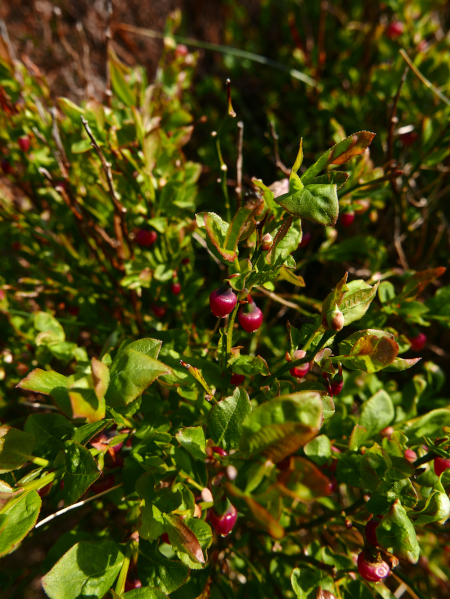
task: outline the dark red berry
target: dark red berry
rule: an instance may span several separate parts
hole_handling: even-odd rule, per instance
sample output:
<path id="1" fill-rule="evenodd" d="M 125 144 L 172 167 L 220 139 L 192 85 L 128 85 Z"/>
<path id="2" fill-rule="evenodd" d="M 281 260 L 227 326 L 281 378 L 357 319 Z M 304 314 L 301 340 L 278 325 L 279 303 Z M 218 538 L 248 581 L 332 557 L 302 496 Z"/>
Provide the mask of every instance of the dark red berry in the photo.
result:
<path id="1" fill-rule="evenodd" d="M 188 257 L 186 257 L 181 260 L 183 261 L 181 261 L 183 265 L 186 265 L 190 263 L 190 258 Z"/>
<path id="2" fill-rule="evenodd" d="M 237 302 L 237 297 L 230 286 L 222 286 L 222 287 L 213 291 L 210 295 L 209 301 L 211 310 L 214 316 L 223 318 L 232 312 Z"/>
<path id="3" fill-rule="evenodd" d="M 157 305 L 153 305 L 152 308 L 153 313 L 154 313 L 157 318 L 163 318 L 166 312 L 166 308 L 162 306 Z"/>
<path id="4" fill-rule="evenodd" d="M 227 451 L 220 447 L 214 446 L 215 447 L 211 447 L 211 449 L 213 452 L 218 454 L 222 456 L 226 456 L 228 455 Z"/>
<path id="5" fill-rule="evenodd" d="M 370 582 L 378 582 L 388 576 L 390 572 L 390 568 L 388 564 L 384 561 L 372 562 L 367 559 L 363 551 L 358 555 L 357 564 L 358 570 L 360 575 L 366 580 Z"/>
<path id="6" fill-rule="evenodd" d="M 50 482 L 50 483 L 39 489 L 38 488 L 38 493 L 41 498 L 45 497 L 50 491 L 53 483 L 54 482 Z"/>
<path id="7" fill-rule="evenodd" d="M 440 457 L 438 457 L 434 459 L 434 470 L 436 475 L 439 476 L 446 470 L 450 468 L 450 460 Z"/>
<path id="8" fill-rule="evenodd" d="M 422 332 L 421 331 L 418 335 L 409 338 L 412 350 L 418 352 L 422 350 L 425 346 L 427 341 L 427 339 L 426 335 Z"/>
<path id="9" fill-rule="evenodd" d="M 308 245 L 311 239 L 311 233 L 308 232 L 304 232 L 302 235 L 302 239 L 299 245 L 298 244 L 298 248 L 306 248 Z"/>
<path id="10" fill-rule="evenodd" d="M 128 579 L 125 581 L 125 585 L 124 589 L 126 592 L 134 589 L 141 588 L 142 586 L 141 582 L 137 579 Z"/>
<path id="11" fill-rule="evenodd" d="M 135 239 L 137 244 L 143 247 L 149 247 L 155 243 L 158 236 L 156 232 L 143 229 L 140 229 L 136 234 Z"/>
<path id="12" fill-rule="evenodd" d="M 171 544 L 168 533 L 166 532 L 164 532 L 161 536 L 161 541 L 165 543 L 170 545 Z"/>
<path id="13" fill-rule="evenodd" d="M 1 161 L 1 167 L 4 173 L 7 174 L 12 174 L 13 172 L 13 168 L 9 161 L 5 159 Z"/>
<path id="14" fill-rule="evenodd" d="M 181 291 L 182 288 L 180 283 L 178 282 L 176 282 L 171 284 L 171 292 L 175 295 L 179 295 Z"/>
<path id="15" fill-rule="evenodd" d="M 338 374 L 333 377 L 333 378 L 330 382 L 330 386 L 333 396 L 335 396 L 339 395 L 343 388 L 344 384 L 343 378 L 342 375 Z"/>
<path id="16" fill-rule="evenodd" d="M 376 547 L 379 545 L 378 540 L 376 534 L 376 529 L 380 523 L 380 520 L 377 518 L 373 518 L 365 525 L 365 536 L 368 543 Z"/>
<path id="17" fill-rule="evenodd" d="M 301 365 L 293 367 L 290 371 L 291 376 L 295 377 L 300 378 L 304 377 L 308 372 L 310 367 L 309 362 Z M 296 350 L 292 357 L 293 360 L 297 360 L 302 359 L 306 355 L 306 351 L 302 350 Z"/>
<path id="18" fill-rule="evenodd" d="M 409 146 L 414 145 L 418 138 L 418 133 L 414 131 L 410 131 L 408 132 L 400 135 L 400 138 L 404 146 Z"/>
<path id="19" fill-rule="evenodd" d="M 224 514 L 218 514 L 213 508 L 210 510 L 209 517 L 211 524 L 217 533 L 223 537 L 228 535 L 232 530 L 236 522 L 237 518 L 237 511 L 235 507 L 230 503 L 228 507 Z"/>
<path id="20" fill-rule="evenodd" d="M 388 26 L 386 30 L 386 34 L 388 38 L 393 40 L 400 36 L 403 32 L 404 30 L 404 26 L 403 22 L 399 21 L 394 21 Z"/>
<path id="21" fill-rule="evenodd" d="M 354 221 L 355 217 L 355 213 L 353 212 L 346 212 L 341 215 L 340 220 L 341 225 L 345 228 L 349 227 Z"/>
<path id="22" fill-rule="evenodd" d="M 77 306 L 69 306 L 68 309 L 69 314 L 73 316 L 78 316 L 80 311 L 80 308 Z"/>
<path id="23" fill-rule="evenodd" d="M 288 456 L 276 464 L 278 469 L 282 471 L 290 469 L 291 465 L 291 456 Z"/>
<path id="24" fill-rule="evenodd" d="M 230 380 L 230 383 L 235 386 L 240 386 L 245 380 L 245 375 L 244 375 L 233 373 Z"/>
<path id="25" fill-rule="evenodd" d="M 411 462 L 414 462 L 417 458 L 417 453 L 410 449 L 406 449 L 404 455 L 407 460 Z M 449 463 L 450 465 L 450 460 Z"/>
<path id="26" fill-rule="evenodd" d="M 31 141 L 29 137 L 27 136 L 23 136 L 18 139 L 18 144 L 21 150 L 26 154 L 29 150 L 31 145 Z"/>
<path id="27" fill-rule="evenodd" d="M 249 296 L 249 303 L 245 307 L 240 309 L 238 313 L 238 319 L 241 325 L 247 333 L 251 333 L 259 329 L 262 323 L 263 319 L 263 314 L 260 308 L 257 307 L 253 300 Z"/>

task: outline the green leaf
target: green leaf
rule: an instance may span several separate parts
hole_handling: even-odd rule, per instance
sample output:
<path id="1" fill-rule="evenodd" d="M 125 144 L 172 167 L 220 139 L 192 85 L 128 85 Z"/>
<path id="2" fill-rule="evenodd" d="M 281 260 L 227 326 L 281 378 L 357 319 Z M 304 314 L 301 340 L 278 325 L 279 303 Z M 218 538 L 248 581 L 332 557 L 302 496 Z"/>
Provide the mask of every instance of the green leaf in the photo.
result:
<path id="1" fill-rule="evenodd" d="M 301 177 L 301 181 L 305 185 L 309 184 L 323 169 L 332 164 L 336 165 L 340 165 L 344 163 L 354 156 L 363 153 L 370 144 L 376 134 L 366 131 L 361 131 L 346 138 L 328 150 L 310 167 L 309 167 Z"/>
<path id="2" fill-rule="evenodd" d="M 93 438 L 101 432 L 108 424 L 114 422 L 110 420 L 102 420 L 104 421 L 86 424 L 78 428 L 75 432 L 72 438 L 73 441 L 81 445 L 85 445 Z"/>
<path id="3" fill-rule="evenodd" d="M 180 444 L 191 454 L 194 459 L 201 460 L 205 460 L 207 456 L 206 451 L 206 441 L 204 432 L 202 426 L 196 427 L 189 427 L 181 430 L 175 435 Z"/>
<path id="4" fill-rule="evenodd" d="M 404 559 L 414 564 L 418 561 L 420 550 L 417 540 L 415 530 L 413 525 L 400 501 L 396 500 L 377 528 L 377 538 L 381 546 L 387 551 L 393 554 L 400 559 Z"/>
<path id="5" fill-rule="evenodd" d="M 99 400 L 99 398 L 94 387 L 93 378 L 90 374 L 86 374 L 82 372 L 78 372 L 68 377 L 67 387 L 72 408 L 72 418 L 79 419 L 85 419 L 90 423 L 104 419 L 106 410 L 105 401 L 102 395 Z"/>
<path id="6" fill-rule="evenodd" d="M 384 368 L 384 371 L 389 372 L 398 372 L 403 371 L 412 367 L 419 362 L 423 358 L 415 358 L 405 359 L 396 357 L 392 363 L 388 366 Z"/>
<path id="7" fill-rule="evenodd" d="M 276 198 L 275 201 L 291 214 L 295 216 L 307 219 L 319 224 L 326 225 L 334 225 L 337 221 L 339 213 L 339 205 L 337 193 L 337 186 L 329 184 L 310 184 L 303 188 L 292 193 L 291 191 Z"/>
<path id="8" fill-rule="evenodd" d="M 33 435 L 35 439 L 35 445 L 34 450 L 42 453 L 46 456 L 51 455 L 56 455 L 58 451 L 65 448 L 64 442 L 72 438 L 74 431 L 74 425 L 66 418 L 61 414 L 31 414 L 27 419 L 24 426 L 24 431 Z"/>
<path id="9" fill-rule="evenodd" d="M 327 322 L 327 315 L 330 310 L 334 309 L 335 305 L 340 304 L 342 301 L 349 288 L 346 283 L 348 276 L 348 272 L 346 272 L 342 279 L 339 282 L 326 297 L 322 305 L 321 318 L 322 325 L 327 329 L 329 328 Z"/>
<path id="10" fill-rule="evenodd" d="M 346 587 L 343 590 L 343 599 L 374 599 L 374 595 L 372 592 L 364 582 L 360 580 L 350 580 Z M 385 596 L 381 595 L 383 597 Z"/>
<path id="11" fill-rule="evenodd" d="M 42 333 L 52 333 L 52 337 L 55 341 L 59 341 L 63 342 L 65 339 L 65 334 L 63 328 L 59 322 L 50 314 L 45 312 L 37 312 L 34 316 L 34 325 L 36 329 Z"/>
<path id="12" fill-rule="evenodd" d="M 67 384 L 68 378 L 53 371 L 46 371 L 38 368 L 29 373 L 17 386 L 22 389 L 44 394 L 49 395 L 54 399 L 57 406 L 66 416 L 72 417 L 72 409 L 67 388 Z"/>
<path id="13" fill-rule="evenodd" d="M 114 408 L 126 406 L 140 396 L 144 390 L 160 376 L 164 374 L 171 374 L 171 368 L 155 359 L 159 352 L 161 341 L 150 339 L 143 339 L 129 344 L 116 355 L 110 368 L 110 382 L 106 396 L 107 404 Z"/>
<path id="14" fill-rule="evenodd" d="M 123 73 L 125 69 L 122 64 L 116 61 L 111 55 L 108 60 L 108 65 L 110 70 L 111 84 L 114 92 L 117 96 L 126 106 L 131 107 L 136 105 L 136 101 L 135 94 L 126 81 Z"/>
<path id="15" fill-rule="evenodd" d="M 5 509 L 3 513 L 7 520 L 2 523 L 0 538 L 0 557 L 12 551 L 36 524 L 38 518 L 42 503 L 41 499 L 37 491 L 33 491 L 26 493 L 25 491 L 20 498 L 12 503 L 11 507 Z"/>
<path id="16" fill-rule="evenodd" d="M 331 443 L 329 438 L 325 435 L 319 435 L 310 441 L 304 446 L 304 452 L 313 462 L 319 466 L 324 466 L 328 462 L 331 455 Z"/>
<path id="17" fill-rule="evenodd" d="M 209 411 L 207 419 L 207 424 L 209 433 L 216 444 L 227 450 L 237 448 L 242 432 L 242 423 L 251 410 L 251 405 L 247 391 L 241 387 L 237 387 L 231 396 L 222 400 Z"/>
<path id="18" fill-rule="evenodd" d="M 230 366 L 232 366 L 233 373 L 246 375 L 247 376 L 253 376 L 257 374 L 261 374 L 265 376 L 271 375 L 266 361 L 260 356 L 255 356 L 239 355 L 233 356 L 228 362 Z"/>
<path id="19" fill-rule="evenodd" d="M 349 440 L 349 449 L 353 451 L 358 451 L 359 447 L 363 445 L 368 437 L 368 433 L 366 429 L 358 424 L 356 424 L 351 433 Z"/>
<path id="20" fill-rule="evenodd" d="M 343 300 L 338 304 L 339 310 L 343 313 L 345 326 L 361 318 L 367 311 L 377 292 L 378 284 L 371 287 L 363 281 L 353 281 L 347 285 L 349 290 L 344 296 Z"/>
<path id="21" fill-rule="evenodd" d="M 435 491 L 429 497 L 423 510 L 419 514 L 418 518 L 414 521 L 416 525 L 421 525 L 433 522 L 437 522 L 441 525 L 445 524 L 445 523 L 450 516 L 450 500 L 445 492 Z"/>
<path id="22" fill-rule="evenodd" d="M 310 502 L 315 500 L 316 498 L 326 496 L 330 494 L 330 481 L 326 475 L 322 473 L 320 469 L 310 461 L 304 458 L 299 457 L 291 458 L 290 468 L 281 472 L 277 478 L 277 487 L 286 495 L 294 499 L 304 502 Z"/>
<path id="23" fill-rule="evenodd" d="M 24 432 L 18 429 L 4 425 L 0 427 L 0 473 L 5 473 L 17 469 L 30 459 L 28 457 L 32 454 L 35 443 L 34 435 L 28 432 Z"/>
<path id="24" fill-rule="evenodd" d="M 383 331 L 368 329 L 361 331 L 357 331 L 339 344 L 339 350 L 341 355 L 333 358 L 333 361 L 338 361 L 344 363 L 349 369 L 361 370 L 365 372 L 372 373 L 379 371 L 393 362 L 397 355 L 399 348 L 392 334 Z"/>
<path id="25" fill-rule="evenodd" d="M 312 596 L 312 592 L 319 587 L 326 578 L 332 581 L 331 577 L 327 576 L 324 572 L 316 568 L 312 569 L 308 567 L 304 567 L 300 568 L 293 568 L 291 575 L 291 581 L 292 587 L 298 599 L 308 599 Z"/>
<path id="26" fill-rule="evenodd" d="M 111 540 L 101 540 L 96 542 L 81 541 L 73 546 L 56 564 L 42 580 L 43 588 L 50 599 L 102 599 L 109 590 L 120 571 L 124 557 L 116 543 Z"/>
<path id="27" fill-rule="evenodd" d="M 394 482 L 386 481 L 381 482 L 366 505 L 367 509 L 373 514 L 377 515 L 382 514 L 397 500 L 400 500 L 402 504 L 411 509 L 416 506 L 418 499 L 417 493 L 408 477 Z"/>
<path id="28" fill-rule="evenodd" d="M 322 422 L 322 402 L 319 394 L 312 392 L 301 392 L 275 398 L 268 402 L 262 404 L 248 414 L 242 425 L 242 434 L 239 447 L 242 451 L 252 453 L 262 453 L 269 459 L 276 463 L 293 453 L 317 434 Z"/>
<path id="29" fill-rule="evenodd" d="M 180 517 L 172 514 L 163 514 L 166 530 L 169 536 L 170 541 L 175 550 L 179 551 L 188 555 L 190 559 L 196 563 L 205 564 L 205 559 L 200 544 L 192 530 L 186 525 Z"/>
<path id="30" fill-rule="evenodd" d="M 93 456 L 84 446 L 74 442 L 68 448 L 66 454 L 66 470 L 64 476 L 64 487 L 63 492 L 66 506 L 76 502 L 95 481 L 99 477 L 101 473 Z"/>
<path id="31" fill-rule="evenodd" d="M 91 367 L 94 390 L 98 400 L 101 402 L 105 396 L 107 390 L 109 385 L 110 379 L 109 369 L 108 366 L 96 358 L 94 356 L 91 361 Z"/>
<path id="32" fill-rule="evenodd" d="M 143 588 L 134 589 L 125 593 L 124 595 L 124 599 L 168 599 L 168 595 L 159 589 L 148 587 L 141 587 Z"/>
<path id="33" fill-rule="evenodd" d="M 362 426 L 367 430 L 367 438 L 371 438 L 390 424 L 391 424 L 395 417 L 395 410 L 391 399 L 387 392 L 381 389 L 368 400 L 363 403 L 359 423 Z"/>
<path id="34" fill-rule="evenodd" d="M 314 178 L 312 182 L 315 184 L 335 184 L 338 190 L 345 184 L 349 177 L 349 174 L 343 171 L 331 170 L 320 176 Z"/>
<path id="35" fill-rule="evenodd" d="M 443 436 L 443 426 L 450 426 L 450 410 L 445 408 L 439 408 L 428 412 L 428 413 L 408 421 L 404 431 L 408 438 L 411 446 L 422 442 L 424 435 L 433 439 Z"/>
<path id="36" fill-rule="evenodd" d="M 161 589 L 164 593 L 169 594 L 173 592 L 183 585 L 186 581 L 189 575 L 189 568 L 185 564 L 170 560 L 161 554 L 157 548 L 156 544 L 141 540 L 139 544 L 138 573 L 139 578 L 142 584 Z"/>

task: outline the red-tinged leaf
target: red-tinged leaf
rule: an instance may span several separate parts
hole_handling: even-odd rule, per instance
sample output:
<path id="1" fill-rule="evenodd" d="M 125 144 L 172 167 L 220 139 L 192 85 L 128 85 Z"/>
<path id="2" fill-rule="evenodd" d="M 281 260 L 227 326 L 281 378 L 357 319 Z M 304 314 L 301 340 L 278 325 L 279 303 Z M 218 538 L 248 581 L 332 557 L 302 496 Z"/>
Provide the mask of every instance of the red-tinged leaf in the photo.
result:
<path id="1" fill-rule="evenodd" d="M 67 377 L 53 371 L 47 371 L 37 368 L 31 372 L 16 386 L 22 389 L 36 392 L 51 396 L 54 400 L 58 408 L 67 416 L 72 417 L 72 409 L 67 388 Z"/>
<path id="2" fill-rule="evenodd" d="M 327 172 L 324 174 L 317 177 L 313 179 L 313 184 L 333 184 L 337 185 L 338 190 L 345 184 L 349 177 L 348 173 L 341 171 L 333 170 Z"/>
<path id="3" fill-rule="evenodd" d="M 376 134 L 366 131 L 361 131 L 346 138 L 331 148 L 320 157 L 318 161 L 314 164 L 302 175 L 301 180 L 304 185 L 311 183 L 314 178 L 324 169 L 330 164 L 339 165 L 343 164 L 351 158 L 364 152 L 370 144 Z"/>
<path id="4" fill-rule="evenodd" d="M 231 483 L 225 483 L 225 490 L 228 496 L 233 503 L 237 500 L 240 512 L 242 510 L 257 526 L 269 533 L 272 538 L 279 539 L 283 538 L 285 534 L 285 530 L 281 525 L 270 513 L 270 512 L 251 497 L 247 495 Z"/>
<path id="5" fill-rule="evenodd" d="M 328 478 L 314 463 L 307 459 L 299 457 L 291 458 L 289 469 L 281 472 L 278 476 L 278 486 L 284 495 L 306 502 L 314 501 L 316 498 L 329 495 L 331 491 L 331 484 Z"/>
<path id="6" fill-rule="evenodd" d="M 196 562 L 201 563 L 205 563 L 205 559 L 199 542 L 195 535 L 181 519 L 180 517 L 172 514 L 164 514 L 164 520 L 171 544 L 177 549 L 188 554 L 189 557 Z"/>
<path id="7" fill-rule="evenodd" d="M 407 298 L 412 299 L 416 297 L 422 293 L 429 283 L 443 275 L 446 270 L 445 266 L 430 269 L 416 273 L 409 278 L 405 284 L 402 291 L 398 297 L 393 299 L 393 301 Z"/>
<path id="8" fill-rule="evenodd" d="M 383 331 L 367 329 L 369 330 L 358 331 L 339 344 L 341 356 L 334 358 L 344 363 L 348 368 L 359 370 L 370 373 L 376 372 L 391 364 L 397 356 L 399 347 L 392 334 Z"/>
<path id="9" fill-rule="evenodd" d="M 97 397 L 100 402 L 103 399 L 106 393 L 109 383 L 110 378 L 109 373 L 109 369 L 107 365 L 97 359 L 98 358 L 93 357 L 91 361 L 92 376 L 93 380 L 94 390 Z"/>
<path id="10" fill-rule="evenodd" d="M 397 372 L 405 370 L 410 368 L 416 364 L 422 359 L 421 357 L 415 358 L 405 359 L 396 357 L 392 363 L 388 366 L 384 368 L 385 371 L 392 372 Z"/>

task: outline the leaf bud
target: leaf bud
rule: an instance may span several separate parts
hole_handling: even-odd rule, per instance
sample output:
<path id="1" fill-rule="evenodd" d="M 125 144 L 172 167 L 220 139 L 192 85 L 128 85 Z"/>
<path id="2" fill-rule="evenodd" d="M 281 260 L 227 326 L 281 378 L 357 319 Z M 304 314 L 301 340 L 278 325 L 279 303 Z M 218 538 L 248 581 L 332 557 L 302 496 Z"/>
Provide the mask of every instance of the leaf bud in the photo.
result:
<path id="1" fill-rule="evenodd" d="M 337 306 L 335 304 L 335 308 L 327 313 L 327 323 L 330 329 L 334 331 L 339 332 L 343 328 L 345 323 L 344 316 Z"/>
<path id="2" fill-rule="evenodd" d="M 267 251 L 271 249 L 273 245 L 273 238 L 271 234 L 270 233 L 266 233 L 262 238 L 262 240 L 261 247 L 263 251 Z"/>

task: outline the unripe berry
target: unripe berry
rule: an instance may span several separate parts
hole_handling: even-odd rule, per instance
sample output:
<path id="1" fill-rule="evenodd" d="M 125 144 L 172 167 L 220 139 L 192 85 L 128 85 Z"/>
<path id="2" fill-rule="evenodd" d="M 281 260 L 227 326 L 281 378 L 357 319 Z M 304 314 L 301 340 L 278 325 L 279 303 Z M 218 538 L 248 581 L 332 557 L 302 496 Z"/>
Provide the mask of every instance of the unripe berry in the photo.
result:
<path id="1" fill-rule="evenodd" d="M 223 318 L 232 312 L 237 302 L 237 297 L 230 286 L 222 286 L 222 287 L 213 291 L 210 295 L 209 301 L 211 310 L 214 316 Z"/>
<path id="2" fill-rule="evenodd" d="M 395 430 L 392 426 L 387 426 L 389 427 L 385 427 L 381 432 L 380 430 L 380 435 L 387 438 L 391 438 L 392 434 L 396 431 Z"/>
<path id="3" fill-rule="evenodd" d="M 413 462 L 417 459 L 417 453 L 410 449 L 406 449 L 404 455 L 405 458 L 412 463 Z M 449 463 L 450 465 L 450 460 Z"/>
<path id="4" fill-rule="evenodd" d="M 233 481 L 234 480 L 237 478 L 238 474 L 238 472 L 235 466 L 231 465 L 228 465 L 226 468 L 226 474 L 228 479 Z"/>
<path id="5" fill-rule="evenodd" d="M 294 367 L 289 371 L 291 376 L 295 377 L 300 378 L 304 377 L 308 372 L 310 367 L 309 362 L 301 365 Z M 293 355 L 293 360 L 303 359 L 306 354 L 306 351 L 302 350 L 296 350 Z"/>
<path id="6" fill-rule="evenodd" d="M 427 341 L 427 339 L 426 335 L 422 332 L 421 331 L 418 335 L 409 338 L 412 350 L 418 352 L 422 350 L 425 346 Z"/>
<path id="7" fill-rule="evenodd" d="M 213 452 L 218 454 L 222 456 L 226 456 L 228 455 L 227 451 L 220 447 L 214 446 L 215 447 L 211 447 L 211 449 Z"/>
<path id="8" fill-rule="evenodd" d="M 237 518 L 237 511 L 235 507 L 230 503 L 225 513 L 223 514 L 218 514 L 213 508 L 210 510 L 209 517 L 211 524 L 215 530 L 218 534 L 224 537 L 228 535 L 232 530 L 236 522 Z"/>
<path id="9" fill-rule="evenodd" d="M 259 329 L 262 323 L 263 319 L 263 314 L 260 308 L 257 307 L 253 300 L 249 297 L 249 302 L 246 307 L 240 309 L 238 313 L 238 319 L 241 325 L 247 333 L 251 333 Z"/>
<path id="10" fill-rule="evenodd" d="M 181 291 L 181 284 L 178 282 L 176 282 L 171 284 L 171 292 L 175 295 L 179 295 Z"/>
<path id="11" fill-rule="evenodd" d="M 376 529 L 380 523 L 380 520 L 377 518 L 373 518 L 365 525 L 365 536 L 368 543 L 376 547 L 379 545 L 378 540 L 376 534 Z"/>
<path id="12" fill-rule="evenodd" d="M 440 457 L 438 457 L 434 459 L 434 470 L 436 475 L 439 476 L 446 470 L 450 468 L 450 460 Z"/>
<path id="13" fill-rule="evenodd" d="M 355 213 L 353 211 L 351 212 L 346 212 L 341 215 L 340 220 L 341 225 L 345 228 L 349 227 L 354 221 L 355 217 Z"/>
<path id="14" fill-rule="evenodd" d="M 386 34 L 389 39 L 393 40 L 400 36 L 403 32 L 404 30 L 404 26 L 403 22 L 399 21 L 394 21 L 388 26 L 386 30 Z"/>
<path id="15" fill-rule="evenodd" d="M 156 232 L 143 229 L 140 229 L 135 236 L 135 240 L 137 244 L 143 247 L 149 247 L 156 242 L 158 236 Z"/>
<path id="16" fill-rule="evenodd" d="M 327 323 L 329 328 L 334 331 L 339 332 L 344 327 L 345 321 L 344 316 L 336 305 L 335 308 L 327 313 Z"/>
<path id="17" fill-rule="evenodd" d="M 307 232 L 303 232 L 305 233 L 302 233 L 302 238 L 300 243 L 298 246 L 298 248 L 303 248 L 307 247 L 311 239 L 311 233 Z"/>
<path id="18" fill-rule="evenodd" d="M 183 57 L 187 55 L 189 51 L 187 46 L 183 44 L 178 44 L 176 47 L 175 51 L 175 55 L 181 57 Z"/>
<path id="19" fill-rule="evenodd" d="M 159 318 L 163 318 L 166 312 L 166 308 L 162 306 L 159 306 L 155 304 L 155 305 L 152 306 L 152 310 L 156 317 Z"/>
<path id="20" fill-rule="evenodd" d="M 230 380 L 231 385 L 238 386 L 240 386 L 245 380 L 245 375 L 233 373 Z"/>
<path id="21" fill-rule="evenodd" d="M 330 383 L 330 387 L 332 392 L 332 395 L 335 396 L 339 395 L 342 390 L 344 385 L 344 381 L 342 375 L 338 374 L 333 377 L 333 378 Z"/>
<path id="22" fill-rule="evenodd" d="M 385 578 L 389 575 L 390 571 L 389 565 L 385 561 L 372 562 L 367 559 L 363 551 L 358 555 L 357 564 L 358 570 L 360 575 L 367 581 L 376 583 Z"/>
<path id="23" fill-rule="evenodd" d="M 262 240 L 261 247 L 263 251 L 267 251 L 271 249 L 273 245 L 273 238 L 271 234 L 267 232 L 262 238 Z"/>
<path id="24" fill-rule="evenodd" d="M 31 145 L 31 141 L 29 137 L 27 136 L 23 136 L 18 139 L 18 144 L 21 150 L 26 154 L 29 150 Z"/>

